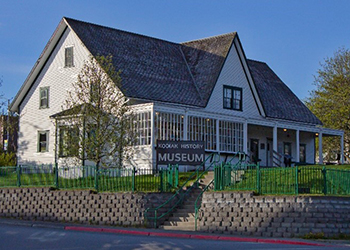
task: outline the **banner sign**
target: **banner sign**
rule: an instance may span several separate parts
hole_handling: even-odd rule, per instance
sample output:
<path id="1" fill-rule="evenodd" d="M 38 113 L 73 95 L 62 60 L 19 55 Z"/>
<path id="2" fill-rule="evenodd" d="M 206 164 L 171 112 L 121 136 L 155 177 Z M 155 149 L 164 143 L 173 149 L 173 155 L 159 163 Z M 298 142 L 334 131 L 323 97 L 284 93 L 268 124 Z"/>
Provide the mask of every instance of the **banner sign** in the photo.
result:
<path id="1" fill-rule="evenodd" d="M 157 140 L 157 148 L 156 152 L 157 156 L 157 164 L 160 165 L 176 164 L 183 165 L 199 165 L 203 163 L 205 159 L 205 141 L 173 141 Z"/>

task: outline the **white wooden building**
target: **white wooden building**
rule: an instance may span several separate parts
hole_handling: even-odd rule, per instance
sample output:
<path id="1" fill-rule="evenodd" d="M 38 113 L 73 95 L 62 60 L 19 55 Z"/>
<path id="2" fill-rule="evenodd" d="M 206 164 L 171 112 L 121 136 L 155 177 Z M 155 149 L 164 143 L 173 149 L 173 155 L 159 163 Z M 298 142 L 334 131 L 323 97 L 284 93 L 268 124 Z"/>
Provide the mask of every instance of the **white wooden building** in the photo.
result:
<path id="1" fill-rule="evenodd" d="M 62 111 L 62 105 L 84 63 L 91 56 L 112 54 L 115 68 L 121 71 L 123 94 L 134 101 L 139 134 L 137 150 L 134 158 L 130 164 L 144 168 L 151 168 L 155 166 L 155 149 L 157 140 L 202 140 L 206 142 L 206 153 L 218 152 L 223 159 L 229 159 L 238 151 L 247 153 L 252 161 L 259 161 L 262 166 L 281 165 L 277 162 L 273 163 L 273 156 L 290 155 L 294 162 L 315 163 L 315 138 L 319 136 L 319 163 L 323 163 L 322 154 L 322 137 L 327 136 L 338 136 L 341 147 L 341 161 L 343 161 L 343 131 L 324 128 L 319 120 L 292 92 L 265 63 L 247 59 L 245 55 L 237 33 L 231 33 L 183 43 L 175 43 L 67 18 L 63 18 L 10 106 L 12 111 L 20 113 L 18 147 L 19 164 L 33 163 L 46 164 L 60 162 L 60 153 L 55 143 L 56 133 L 55 122 L 49 117 Z"/>

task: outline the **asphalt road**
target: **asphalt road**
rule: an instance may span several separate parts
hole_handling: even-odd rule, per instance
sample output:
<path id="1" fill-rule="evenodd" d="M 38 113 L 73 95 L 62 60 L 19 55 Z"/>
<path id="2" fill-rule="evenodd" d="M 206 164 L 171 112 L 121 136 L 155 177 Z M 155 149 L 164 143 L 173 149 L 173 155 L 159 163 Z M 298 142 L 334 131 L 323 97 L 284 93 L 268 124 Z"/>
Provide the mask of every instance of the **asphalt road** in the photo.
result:
<path id="1" fill-rule="evenodd" d="M 162 249 L 166 250 L 171 249 L 177 250 L 184 249 L 192 249 L 211 250 L 218 249 L 222 250 L 229 249 L 237 249 L 241 250 L 248 249 L 337 249 L 341 247 L 330 247 L 306 246 L 279 244 L 256 243 L 195 239 L 188 239 L 148 236 L 128 235 L 94 232 L 82 232 L 59 229 L 6 225 L 0 225 L 0 250 L 12 250 L 29 249 L 42 250 L 46 249 L 55 250 L 72 250 L 89 249 L 94 250 L 101 249 L 137 249 L 158 250 Z"/>

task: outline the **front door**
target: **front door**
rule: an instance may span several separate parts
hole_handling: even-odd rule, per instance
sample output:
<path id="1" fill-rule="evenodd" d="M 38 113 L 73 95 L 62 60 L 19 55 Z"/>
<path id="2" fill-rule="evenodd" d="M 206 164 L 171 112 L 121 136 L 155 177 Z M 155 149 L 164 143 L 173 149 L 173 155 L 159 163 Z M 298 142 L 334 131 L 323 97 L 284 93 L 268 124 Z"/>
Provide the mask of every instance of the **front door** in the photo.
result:
<path id="1" fill-rule="evenodd" d="M 267 142 L 266 159 L 266 166 L 273 166 L 273 140 L 269 138 L 267 138 Z"/>
<path id="2" fill-rule="evenodd" d="M 257 139 L 251 139 L 250 142 L 251 161 L 255 164 L 260 161 L 259 156 L 259 140 Z"/>

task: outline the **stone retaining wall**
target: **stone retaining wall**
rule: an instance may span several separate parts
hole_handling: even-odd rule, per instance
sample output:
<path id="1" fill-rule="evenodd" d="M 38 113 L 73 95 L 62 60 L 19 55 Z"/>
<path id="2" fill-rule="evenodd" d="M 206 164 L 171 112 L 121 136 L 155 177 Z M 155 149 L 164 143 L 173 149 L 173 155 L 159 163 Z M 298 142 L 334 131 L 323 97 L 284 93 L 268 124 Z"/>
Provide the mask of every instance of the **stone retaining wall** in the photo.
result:
<path id="1" fill-rule="evenodd" d="M 9 188 L 7 189 L 0 189 L 0 217 L 7 217 L 18 218 L 26 220 L 57 221 L 66 222 L 78 222 L 84 224 L 116 225 L 121 226 L 147 226 L 144 216 L 144 211 L 150 207 L 155 207 L 161 204 L 169 198 L 172 194 L 166 193 L 161 194 L 157 193 L 95 193 L 89 190 L 53 190 L 49 188 Z"/>
<path id="2" fill-rule="evenodd" d="M 340 234 L 350 234 L 350 198 L 334 197 L 275 196 L 255 196 L 250 192 L 207 192 L 203 194 L 202 205 L 199 215 L 199 221 L 200 231 L 233 234 L 250 235 L 268 237 L 287 237 L 302 236 L 309 233 L 319 233 L 323 232 L 326 236 L 332 236 Z"/>

